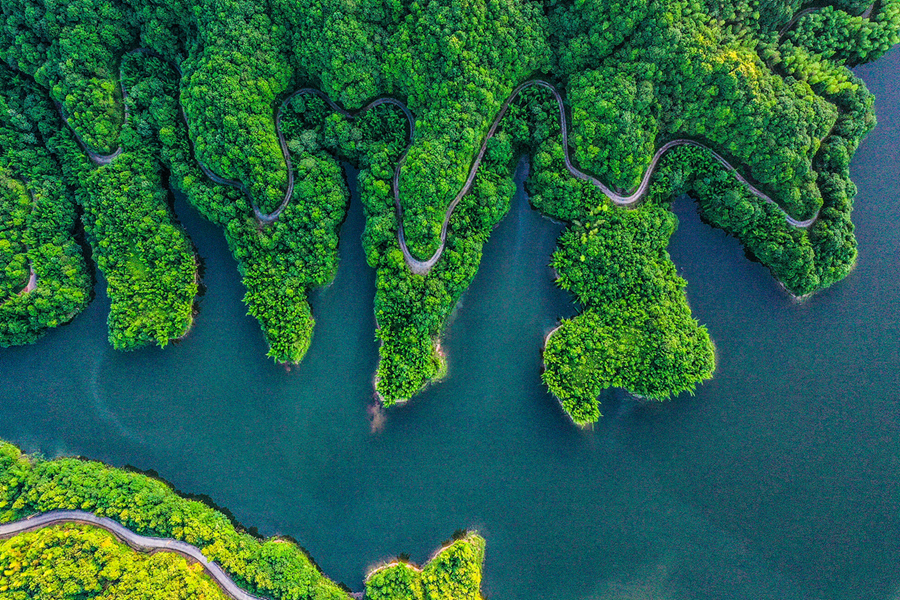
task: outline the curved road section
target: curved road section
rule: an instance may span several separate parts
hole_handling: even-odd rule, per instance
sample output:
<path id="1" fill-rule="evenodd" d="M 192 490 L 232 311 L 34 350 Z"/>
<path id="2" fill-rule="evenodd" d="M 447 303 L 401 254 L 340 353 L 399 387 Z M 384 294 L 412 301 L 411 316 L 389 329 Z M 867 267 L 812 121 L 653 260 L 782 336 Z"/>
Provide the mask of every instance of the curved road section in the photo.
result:
<path id="1" fill-rule="evenodd" d="M 59 510 L 39 514 L 25 519 L 9 523 L 0 524 L 0 539 L 10 538 L 21 533 L 38 530 L 46 527 L 70 523 L 91 525 L 106 530 L 135 550 L 150 553 L 162 551 L 175 553 L 197 562 L 221 589 L 225 593 L 235 600 L 268 600 L 263 597 L 253 595 L 240 588 L 220 566 L 206 558 L 198 548 L 180 540 L 142 536 L 134 532 L 111 519 L 80 510 Z"/>
<path id="2" fill-rule="evenodd" d="M 239 189 L 249 198 L 256 220 L 265 225 L 276 222 L 292 198 L 294 187 L 294 175 L 290 154 L 281 126 L 284 109 L 299 95 L 313 95 L 322 99 L 331 109 L 349 119 L 355 119 L 369 110 L 385 104 L 393 105 L 402 111 L 409 125 L 408 143 L 395 169 L 392 181 L 392 189 L 398 224 L 398 242 L 406 262 L 413 273 L 427 275 L 444 252 L 450 218 L 461 200 L 471 189 L 487 148 L 488 142 L 496 132 L 511 103 L 524 90 L 534 86 L 542 87 L 550 91 L 557 103 L 562 134 L 565 165 L 570 174 L 597 187 L 612 203 L 624 207 L 633 207 L 642 199 L 649 189 L 651 178 L 660 160 L 669 150 L 681 146 L 693 146 L 707 151 L 758 198 L 778 206 L 775 201 L 748 181 L 722 156 L 706 145 L 691 139 L 675 139 L 661 146 L 654 155 L 638 187 L 629 195 L 618 194 L 595 177 L 580 170 L 572 163 L 569 147 L 567 118 L 563 98 L 557 89 L 547 81 L 535 79 L 523 83 L 516 87 L 502 104 L 489 129 L 470 168 L 464 185 L 448 206 L 442 223 L 439 246 L 432 256 L 424 260 L 417 259 L 408 251 L 403 222 L 403 209 L 399 194 L 399 177 L 415 134 L 415 117 L 402 101 L 389 97 L 379 98 L 355 112 L 348 111 L 336 103 L 322 91 L 314 88 L 302 88 L 289 95 L 279 106 L 275 115 L 275 128 L 287 170 L 288 182 L 281 204 L 272 213 L 263 213 L 243 183 L 239 181 L 219 176 L 200 161 L 192 142 L 190 142 L 193 155 L 203 173 L 214 182 Z M 76 134 L 77 139 L 93 162 L 99 165 L 110 164 L 122 151 L 121 147 L 109 155 L 101 155 L 91 150 Z M 818 210 L 810 219 L 799 220 L 784 212 L 787 223 L 794 227 L 805 228 L 814 224 L 820 214 Z M 165 61 L 181 75 L 180 67 L 151 49 L 137 48 L 128 54 L 144 54 Z M 812 7 L 799 11 L 779 32 L 780 38 L 802 17 L 820 8 Z M 872 12 L 874 3 L 861 15 L 866 19 Z M 188 119 L 182 108 L 181 113 L 185 125 L 189 127 Z M 64 121 L 69 124 L 58 102 L 57 107 Z"/>
<path id="3" fill-rule="evenodd" d="M 651 179 L 659 161 L 670 150 L 679 146 L 693 146 L 707 151 L 741 182 L 747 186 L 753 195 L 767 202 L 778 205 L 773 199 L 758 189 L 738 173 L 735 167 L 719 154 L 704 144 L 690 139 L 678 139 L 670 141 L 657 150 L 637 189 L 629 195 L 622 195 L 615 192 L 598 179 L 576 168 L 572 162 L 569 150 L 567 118 L 563 98 L 553 85 L 543 80 L 530 80 L 517 86 L 502 105 L 489 130 L 470 169 L 469 174 L 464 185 L 448 207 L 442 224 L 439 247 L 429 259 L 422 261 L 417 259 L 410 254 L 406 244 L 403 227 L 403 211 L 399 196 L 399 174 L 406 156 L 405 151 L 396 169 L 393 180 L 393 190 L 396 210 L 398 214 L 400 246 L 406 261 L 412 271 L 419 274 L 427 274 L 441 256 L 445 246 L 449 220 L 459 202 L 470 191 L 487 148 L 488 141 L 495 133 L 510 105 L 521 92 L 530 87 L 537 86 L 545 88 L 550 91 L 557 103 L 562 134 L 562 143 L 566 168 L 575 177 L 596 186 L 614 204 L 624 207 L 632 207 L 640 201 L 649 189 Z M 785 218 L 790 225 L 804 228 L 813 224 L 818 217 L 818 210 L 813 217 L 805 220 L 798 220 L 785 213 Z"/>

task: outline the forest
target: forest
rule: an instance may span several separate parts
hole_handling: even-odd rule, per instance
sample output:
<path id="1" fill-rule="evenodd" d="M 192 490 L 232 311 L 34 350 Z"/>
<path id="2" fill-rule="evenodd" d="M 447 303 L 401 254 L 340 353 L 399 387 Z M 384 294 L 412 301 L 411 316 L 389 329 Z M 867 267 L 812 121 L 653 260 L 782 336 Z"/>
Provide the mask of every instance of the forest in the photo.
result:
<path id="1" fill-rule="evenodd" d="M 79 459 L 63 458 L 50 461 L 23 453 L 11 444 L 0 442 L 0 524 L 15 521 L 34 514 L 62 509 L 76 509 L 108 517 L 141 535 L 182 540 L 199 548 L 207 558 L 218 563 L 240 587 L 257 596 L 279 600 L 350 600 L 349 591 L 326 578 L 305 551 L 290 540 L 254 537 L 232 522 L 225 514 L 201 502 L 180 497 L 168 484 L 149 476 Z M 86 525 L 64 524 L 0 539 L 0 595 L 11 600 L 125 600 L 218 600 L 230 597 L 195 563 L 191 564 L 179 555 L 167 552 L 144 554 L 127 547 L 103 529 Z M 388 600 L 415 598 L 438 600 L 479 600 L 485 541 L 474 532 L 462 532 L 444 544 L 423 568 L 399 560 L 372 570 L 366 580 L 366 597 Z M 409 596 L 398 581 L 397 573 L 409 570 L 407 578 L 418 595 Z"/>
<path id="2" fill-rule="evenodd" d="M 298 363 L 312 343 L 315 323 L 307 298 L 311 291 L 332 282 L 338 266 L 339 233 L 350 200 L 341 161 L 356 166 L 367 225 L 361 242 L 377 280 L 374 308 L 380 345 L 375 391 L 386 405 L 407 401 L 447 371 L 439 344 L 447 319 L 478 270 L 484 243 L 509 209 L 513 170 L 522 155 L 532 164 L 526 186 L 534 209 L 568 226 L 549 262 L 581 312 L 550 335 L 544 353 L 544 381 L 576 424 L 599 419 L 598 396 L 612 386 L 654 401 L 689 392 L 714 374 L 716 356 L 710 333 L 691 316 L 684 289 L 665 248 L 678 223 L 667 205 L 684 193 L 694 198 L 704 221 L 731 234 L 794 296 L 805 297 L 846 277 L 856 262 L 849 164 L 859 143 L 875 124 L 872 96 L 848 68 L 877 58 L 900 40 L 900 0 L 851 1 L 807 8 L 797 0 L 487 0 L 222 0 L 181 0 L 164 6 L 145 0 L 3 0 L 0 28 L 0 84 L 4 226 L 0 232 L 1 345 L 25 344 L 75 317 L 92 298 L 92 281 L 105 281 L 110 302 L 109 341 L 121 351 L 166 344 L 187 335 L 196 320 L 200 269 L 195 249 L 171 208 L 173 191 L 223 231 L 245 286 L 247 313 L 257 320 L 274 362 Z M 573 174 L 573 164 L 621 195 L 638 190 L 646 172 L 653 174 L 638 202 L 620 207 L 593 182 Z M 518 85 L 538 79 L 562 95 L 561 115 L 548 88 L 531 87 L 508 100 Z M 699 145 L 678 147 L 654 159 L 657 148 L 682 139 Z M 433 268 L 414 270 L 410 262 L 434 257 Z M 472 188 L 447 212 L 471 173 Z M 369 106 L 380 97 L 395 103 Z"/>
<path id="3" fill-rule="evenodd" d="M 108 600 L 168 599 L 225 600 L 229 598 L 208 578 L 203 576 L 199 565 L 188 563 L 184 558 L 170 553 L 140 554 L 120 542 L 110 533 L 86 526 L 64 525 L 22 534 L 0 542 L 0 566 L 4 567 L 0 580 L 0 590 L 8 600 L 39 600 L 77 597 Z M 54 564 L 54 570 L 45 570 L 40 565 Z"/>

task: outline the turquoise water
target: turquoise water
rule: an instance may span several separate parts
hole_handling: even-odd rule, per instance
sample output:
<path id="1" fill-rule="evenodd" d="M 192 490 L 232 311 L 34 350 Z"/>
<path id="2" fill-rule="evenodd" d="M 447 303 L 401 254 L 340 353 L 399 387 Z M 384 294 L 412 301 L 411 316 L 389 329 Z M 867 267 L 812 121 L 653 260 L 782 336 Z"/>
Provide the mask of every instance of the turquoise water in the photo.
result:
<path id="1" fill-rule="evenodd" d="M 790 302 L 762 266 L 747 261 L 736 241 L 700 223 L 692 203 L 682 198 L 674 208 L 681 222 L 669 251 L 684 278 L 694 315 L 709 327 L 720 358 L 716 377 L 696 393 L 663 405 L 641 406 L 615 392 L 603 398 L 604 419 L 590 431 L 574 428 L 539 381 L 542 335 L 575 309 L 566 294 L 555 288 L 546 264 L 561 228 L 530 210 L 522 192 L 485 249 L 484 264 L 448 328 L 443 344 L 449 355 L 449 377 L 403 407 L 389 410 L 383 431 L 373 435 L 367 415 L 377 357 L 372 306 L 374 279 L 358 242 L 364 219 L 356 196 L 342 232 L 341 266 L 334 284 L 312 296 L 317 325 L 313 345 L 304 363 L 288 372 L 266 360 L 262 335 L 240 301 L 244 291 L 220 233 L 179 200 L 175 209 L 205 261 L 207 290 L 194 331 L 179 346 L 124 354 L 113 352 L 106 342 L 105 319 L 109 303 L 99 282 L 97 299 L 73 324 L 52 333 L 35 347 L 0 350 L 0 437 L 48 455 L 76 454 L 157 471 L 184 492 L 205 493 L 263 534 L 290 534 L 311 553 L 327 575 L 359 591 L 367 567 L 401 552 L 421 562 L 459 527 L 477 528 L 488 541 L 483 592 L 493 600 L 508 599 L 895 599 L 900 597 L 900 413 L 900 290 L 896 269 L 900 235 L 900 89 L 900 50 L 859 71 L 876 95 L 879 126 L 862 145 L 851 169 L 859 190 L 854 218 L 860 245 L 860 264 L 847 280 L 799 305 Z"/>

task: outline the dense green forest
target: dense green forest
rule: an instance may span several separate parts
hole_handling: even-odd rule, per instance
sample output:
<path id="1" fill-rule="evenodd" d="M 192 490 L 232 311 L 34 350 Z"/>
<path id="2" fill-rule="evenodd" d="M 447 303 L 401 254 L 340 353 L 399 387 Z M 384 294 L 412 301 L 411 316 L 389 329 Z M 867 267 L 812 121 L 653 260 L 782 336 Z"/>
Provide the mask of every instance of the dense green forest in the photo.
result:
<path id="1" fill-rule="evenodd" d="M 13 445 L 0 441 L 0 523 L 15 521 L 37 513 L 63 509 L 76 509 L 108 517 L 141 535 L 182 540 L 200 549 L 207 558 L 218 563 L 240 587 L 262 597 L 288 600 L 348 600 L 351 594 L 326 578 L 307 554 L 292 541 L 274 538 L 263 540 L 241 530 L 222 513 L 198 501 L 180 497 L 169 485 L 148 476 L 78 459 L 47 460 L 23 454 Z M 200 567 L 166 551 L 145 556 L 119 543 L 112 535 L 96 527 L 66 524 L 0 539 L 0 596 L 14 600 L 104 599 L 181 600 L 228 598 Z M 405 600 L 410 597 L 394 580 L 398 564 L 411 571 L 409 578 L 420 595 L 411 597 L 438 600 L 479 600 L 485 541 L 475 533 L 465 532 L 445 544 L 422 569 L 400 561 L 372 571 L 366 582 L 366 596 L 386 600 Z"/>
<path id="2" fill-rule="evenodd" d="M 404 561 L 396 561 L 377 568 L 370 572 L 366 579 L 366 597 L 373 600 L 480 600 L 481 570 L 484 561 L 485 541 L 475 534 L 469 533 L 446 544 L 421 568 Z"/>
<path id="3" fill-rule="evenodd" d="M 374 306 L 381 349 L 375 388 L 386 404 L 405 401 L 446 371 L 438 345 L 446 320 L 478 269 L 483 245 L 508 210 L 516 161 L 527 154 L 532 166 L 526 185 L 535 209 L 568 225 L 551 263 L 581 309 L 546 342 L 544 381 L 577 423 L 598 419 L 597 395 L 611 385 L 657 401 L 688 390 L 712 375 L 716 360 L 709 334 L 690 314 L 684 288 L 664 248 L 677 225 L 668 202 L 685 193 L 696 199 L 703 220 L 734 235 L 793 295 L 806 296 L 845 277 L 856 261 L 849 163 L 862 137 L 874 126 L 873 98 L 847 67 L 876 59 L 900 40 L 900 0 L 846 0 L 808 10 L 797 0 L 433 0 L 425 3 L 396 0 L 182 0 L 164 5 L 144 0 L 3 0 L 0 30 L 0 81 L 3 201 L 0 343 L 21 344 L 74 317 L 90 298 L 87 264 L 72 234 L 82 235 L 112 300 L 108 334 L 115 348 L 130 349 L 180 338 L 193 325 L 199 272 L 193 248 L 170 208 L 170 189 L 182 193 L 204 217 L 221 226 L 246 287 L 247 312 L 258 320 L 275 362 L 300 362 L 312 342 L 314 322 L 307 299 L 310 290 L 330 283 L 337 269 L 338 235 L 349 201 L 340 161 L 356 165 L 367 222 L 362 244 L 378 279 Z M 513 98 L 503 119 L 495 124 L 513 90 L 528 79 L 540 79 L 561 92 L 567 128 L 548 89 L 530 88 Z M 451 213 L 442 244 L 442 224 L 474 165 L 473 186 Z M 609 186 L 611 195 L 576 174 L 570 161 Z M 657 149 L 679 139 L 705 146 L 681 146 L 657 157 Z M 612 196 L 647 190 L 626 208 Z M 367 105 L 378 97 L 393 97 L 410 111 L 391 104 Z M 291 95 L 304 87 L 323 92 L 336 106 L 311 93 Z M 410 268 L 440 252 L 432 268 Z"/>
<path id="4" fill-rule="evenodd" d="M 228 598 L 208 577 L 203 577 L 201 565 L 188 563 L 184 558 L 170 553 L 140 554 L 120 542 L 111 534 L 99 529 L 77 525 L 63 525 L 18 535 L 7 540 L 0 540 L 0 590 L 8 600 L 44 600 L 68 598 L 89 598 L 101 600 L 138 600 L 159 599 L 224 600 Z M 53 564 L 53 569 L 44 569 L 47 564 Z"/>
<path id="5" fill-rule="evenodd" d="M 72 148 L 75 144 L 69 130 L 53 127 L 49 123 L 54 115 L 46 103 L 36 99 L 34 86 L 27 80 L 0 67 L 0 85 L 5 91 L 0 100 L 0 184 L 2 221 L 0 228 L 0 345 L 6 346 L 32 343 L 52 328 L 68 322 L 84 309 L 90 298 L 91 278 L 81 249 L 76 241 L 78 225 L 76 198 L 65 176 L 66 170 L 57 155 L 58 148 Z"/>

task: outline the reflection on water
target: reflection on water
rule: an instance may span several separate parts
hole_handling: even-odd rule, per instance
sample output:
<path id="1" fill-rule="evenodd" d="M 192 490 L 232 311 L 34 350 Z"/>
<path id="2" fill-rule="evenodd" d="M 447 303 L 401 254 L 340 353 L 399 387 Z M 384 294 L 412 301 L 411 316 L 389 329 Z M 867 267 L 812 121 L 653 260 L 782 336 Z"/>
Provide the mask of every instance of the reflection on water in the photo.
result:
<path id="1" fill-rule="evenodd" d="M 0 437 L 49 453 L 79 454 L 156 471 L 183 490 L 206 493 L 265 534 L 290 534 L 308 549 L 328 575 L 359 590 L 366 567 L 403 551 L 419 562 L 459 527 L 477 527 L 488 540 L 484 590 L 490 598 L 515 600 L 654 598 L 685 600 L 896 599 L 900 559 L 900 406 L 900 291 L 898 287 L 900 98 L 893 79 L 900 68 L 900 53 L 896 50 L 875 65 L 859 69 L 878 98 L 879 127 L 863 145 L 852 166 L 860 190 L 854 217 L 860 242 L 860 263 L 848 280 L 800 305 L 792 304 L 760 265 L 748 262 L 734 240 L 701 224 L 691 202 L 674 204 L 681 223 L 670 247 L 696 317 L 707 325 L 719 351 L 719 372 L 696 393 L 665 404 L 639 404 L 613 391 L 603 396 L 605 418 L 591 430 L 575 429 L 540 383 L 540 347 L 544 334 L 575 309 L 566 294 L 554 286 L 547 264 L 561 227 L 532 212 L 520 190 L 509 214 L 485 247 L 483 266 L 442 340 L 451 364 L 448 379 L 377 422 L 370 410 L 377 355 L 372 307 L 374 280 L 359 243 L 364 221 L 356 196 L 342 232 L 340 269 L 333 285 L 312 295 L 316 327 L 312 348 L 302 365 L 288 371 L 269 362 L 257 323 L 247 316 L 236 267 L 219 232 L 179 200 L 175 209 L 206 261 L 206 291 L 194 330 L 179 346 L 121 354 L 106 344 L 107 300 L 101 289 L 87 312 L 34 347 L 0 351 Z"/>

